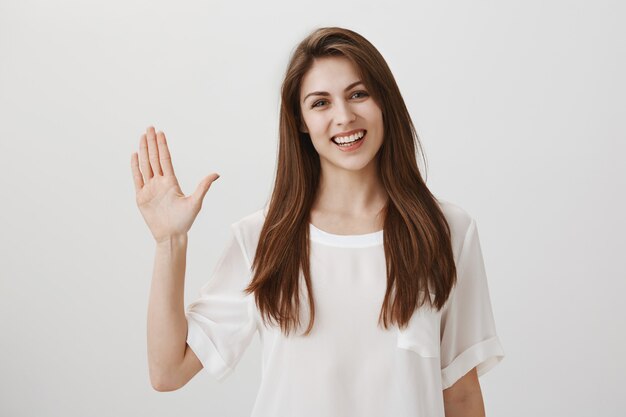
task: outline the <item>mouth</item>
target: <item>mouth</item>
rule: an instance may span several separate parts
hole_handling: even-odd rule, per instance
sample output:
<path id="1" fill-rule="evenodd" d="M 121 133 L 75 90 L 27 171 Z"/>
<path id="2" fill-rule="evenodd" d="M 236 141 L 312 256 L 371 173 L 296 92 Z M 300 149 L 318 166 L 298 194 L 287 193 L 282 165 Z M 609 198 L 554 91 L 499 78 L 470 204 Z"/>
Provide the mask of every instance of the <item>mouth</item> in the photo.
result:
<path id="1" fill-rule="evenodd" d="M 364 129 L 352 135 L 346 137 L 342 137 L 338 140 L 336 136 L 332 138 L 331 137 L 331 141 L 341 148 L 346 148 L 344 149 L 350 148 L 359 143 L 363 141 L 367 133 L 368 132 Z"/>

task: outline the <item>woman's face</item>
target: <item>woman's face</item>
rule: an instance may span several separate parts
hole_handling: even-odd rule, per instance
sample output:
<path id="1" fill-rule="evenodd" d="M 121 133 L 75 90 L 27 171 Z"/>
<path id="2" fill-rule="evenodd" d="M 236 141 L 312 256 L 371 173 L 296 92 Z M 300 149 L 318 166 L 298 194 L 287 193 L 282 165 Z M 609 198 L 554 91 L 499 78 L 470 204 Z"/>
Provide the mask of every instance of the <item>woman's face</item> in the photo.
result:
<path id="1" fill-rule="evenodd" d="M 324 172 L 340 169 L 354 171 L 359 171 L 375 162 L 375 157 L 382 144 L 384 138 L 382 111 L 366 89 L 364 84 L 359 82 L 359 75 L 353 64 L 346 57 L 326 57 L 316 59 L 312 67 L 305 75 L 302 81 L 300 95 L 301 112 L 305 126 L 301 126 L 302 131 L 309 133 L 314 147 L 319 154 L 321 167 Z M 350 142 L 356 140 L 352 145 L 340 145 L 339 142 Z"/>

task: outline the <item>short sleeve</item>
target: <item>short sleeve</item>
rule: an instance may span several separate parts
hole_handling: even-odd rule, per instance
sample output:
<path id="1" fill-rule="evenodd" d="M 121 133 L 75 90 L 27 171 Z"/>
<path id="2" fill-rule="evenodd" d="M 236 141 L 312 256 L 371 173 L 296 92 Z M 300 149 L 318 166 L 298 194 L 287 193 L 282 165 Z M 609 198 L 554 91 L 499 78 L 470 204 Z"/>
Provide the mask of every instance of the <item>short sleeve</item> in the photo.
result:
<path id="1" fill-rule="evenodd" d="M 251 270 L 236 228 L 231 224 L 231 233 L 225 248 L 214 269 L 211 278 L 200 290 L 200 297 L 188 305 L 185 313 L 188 326 L 187 343 L 208 372 L 220 381 L 231 373 L 251 341 L 257 329 L 254 311 L 254 294 L 246 294 L 243 290 L 251 279 Z"/>
<path id="2" fill-rule="evenodd" d="M 440 330 L 441 334 L 441 357 L 442 381 L 443 389 L 448 388 L 476 366 L 479 377 L 484 374 L 500 362 L 505 355 L 496 332 L 484 263 L 475 220 L 472 219 L 466 232 L 457 262 L 457 283 L 453 289 L 447 302 L 442 309 Z"/>

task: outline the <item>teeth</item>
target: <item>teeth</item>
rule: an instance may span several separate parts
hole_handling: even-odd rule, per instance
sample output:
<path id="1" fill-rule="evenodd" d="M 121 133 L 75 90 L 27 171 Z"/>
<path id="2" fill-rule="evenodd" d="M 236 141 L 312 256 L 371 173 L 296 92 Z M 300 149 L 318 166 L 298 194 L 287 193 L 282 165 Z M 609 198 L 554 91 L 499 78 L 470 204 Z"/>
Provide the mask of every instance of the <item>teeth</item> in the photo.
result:
<path id="1" fill-rule="evenodd" d="M 335 136 L 334 141 L 339 144 L 353 142 L 358 139 L 362 138 L 364 135 L 364 131 L 361 131 L 346 137 L 336 137 Z"/>

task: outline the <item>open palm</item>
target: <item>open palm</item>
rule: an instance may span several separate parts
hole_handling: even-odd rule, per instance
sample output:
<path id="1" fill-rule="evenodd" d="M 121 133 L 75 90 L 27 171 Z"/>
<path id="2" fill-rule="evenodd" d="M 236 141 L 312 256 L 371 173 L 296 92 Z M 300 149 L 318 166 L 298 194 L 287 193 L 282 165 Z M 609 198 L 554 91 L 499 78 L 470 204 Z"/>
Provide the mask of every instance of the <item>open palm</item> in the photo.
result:
<path id="1" fill-rule="evenodd" d="M 153 236 L 157 242 L 164 241 L 174 236 L 187 234 L 202 206 L 202 202 L 213 181 L 220 177 L 215 172 L 202 180 L 193 194 L 185 196 L 180 187 L 175 175 L 166 141 L 165 134 L 161 132 L 156 133 L 154 127 L 150 126 L 141 137 L 139 153 L 133 153 L 131 157 L 131 164 L 136 194 L 136 203 Z"/>

